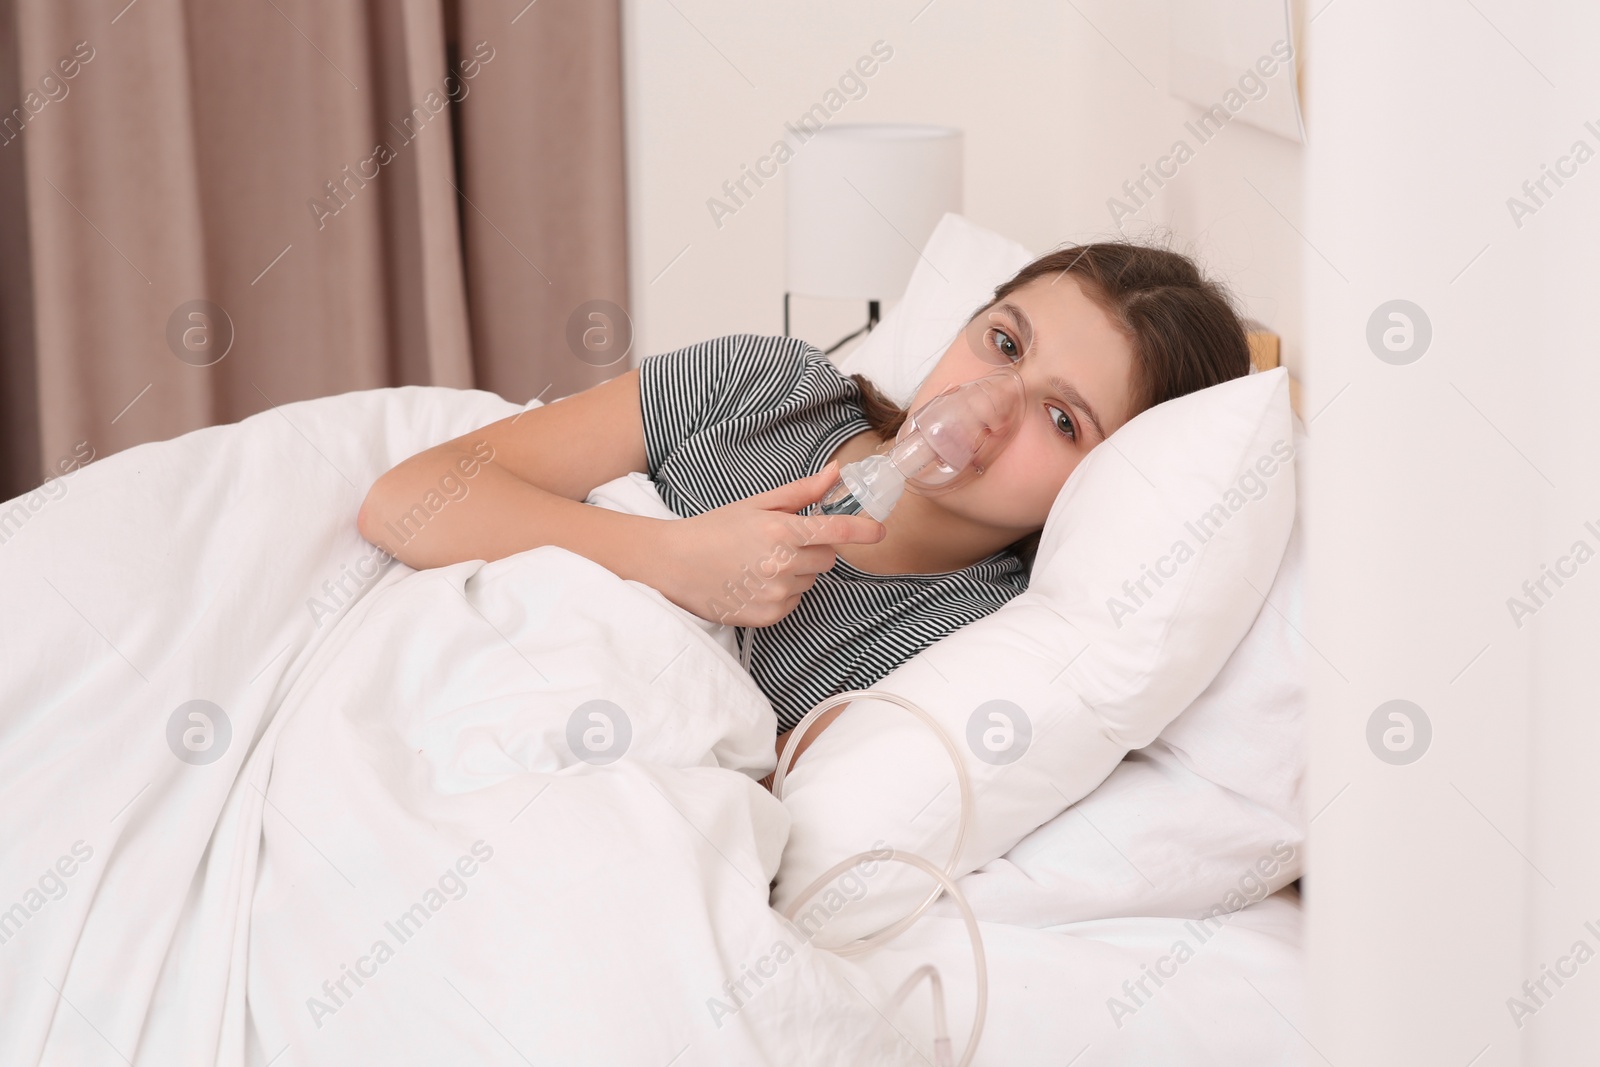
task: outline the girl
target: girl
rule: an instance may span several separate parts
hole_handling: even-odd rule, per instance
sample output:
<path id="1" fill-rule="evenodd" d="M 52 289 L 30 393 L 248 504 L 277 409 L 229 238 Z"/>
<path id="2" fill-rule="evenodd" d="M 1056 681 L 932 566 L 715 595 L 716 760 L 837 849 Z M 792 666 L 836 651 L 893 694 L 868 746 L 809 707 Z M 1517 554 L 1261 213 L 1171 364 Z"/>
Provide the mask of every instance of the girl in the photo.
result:
<path id="1" fill-rule="evenodd" d="M 1084 455 L 1136 414 L 1158 403 L 1249 372 L 1246 333 L 1225 292 L 1181 254 L 1117 242 L 1067 247 L 1038 258 L 997 289 L 945 351 L 904 411 L 859 375 L 844 376 L 815 347 L 795 338 L 731 335 L 645 358 L 638 367 L 595 387 L 474 431 L 409 458 L 374 483 L 357 518 L 363 536 L 415 569 L 498 558 L 543 545 L 559 545 L 653 588 L 697 616 L 737 625 L 746 665 L 778 713 L 779 739 L 819 700 L 844 690 L 866 688 L 935 640 L 994 610 L 1025 588 L 1039 533 L 1058 491 Z M 1026 385 L 1026 407 L 1016 436 L 981 476 L 940 496 L 905 494 L 883 524 L 865 515 L 800 514 L 833 487 L 841 467 L 892 443 L 906 415 L 950 384 L 969 381 L 1010 363 Z M 476 475 L 470 495 L 449 504 L 402 546 L 385 545 L 385 528 L 462 460 L 476 464 L 489 448 L 493 457 Z M 595 486 L 632 471 L 648 473 L 678 520 L 629 516 L 582 503 Z M 828 712 L 804 740 L 811 741 L 843 707 Z"/>

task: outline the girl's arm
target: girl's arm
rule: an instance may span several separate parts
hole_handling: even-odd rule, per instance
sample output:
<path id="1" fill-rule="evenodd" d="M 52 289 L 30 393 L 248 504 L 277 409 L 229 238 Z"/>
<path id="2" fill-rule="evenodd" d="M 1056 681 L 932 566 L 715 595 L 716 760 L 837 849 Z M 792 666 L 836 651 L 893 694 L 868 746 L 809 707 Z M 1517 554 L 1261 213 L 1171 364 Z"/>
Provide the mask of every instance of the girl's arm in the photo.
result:
<path id="1" fill-rule="evenodd" d="M 584 391 L 494 423 L 417 454 L 382 475 L 371 488 L 356 518 L 361 535 L 411 567 L 424 569 L 472 559 L 490 561 L 539 546 L 556 545 L 586 556 L 622 577 L 653 584 L 661 553 L 653 549 L 665 520 L 629 515 L 582 503 L 593 487 L 632 471 L 647 472 L 638 372 L 631 370 Z"/>
<path id="2" fill-rule="evenodd" d="M 847 707 L 849 703 L 842 703 L 823 712 L 808 729 L 806 734 L 800 741 L 790 766 L 791 770 L 822 731 L 826 729 Z M 775 751 L 781 763 L 784 748 L 793 730 L 779 733 L 775 741 Z M 762 785 L 771 791 L 776 772 L 761 781 Z"/>
<path id="3" fill-rule="evenodd" d="M 790 613 L 819 574 L 835 564 L 837 543 L 875 543 L 884 537 L 883 526 L 865 515 L 798 516 L 796 510 L 822 497 L 837 480 L 836 462 L 810 476 L 689 518 L 657 519 L 621 513 L 582 502 L 596 486 L 629 472 L 649 473 L 637 368 L 587 390 L 500 421 L 419 453 L 382 475 L 371 488 L 356 518 L 362 536 L 411 567 L 423 569 L 474 559 L 491 561 L 539 546 L 556 545 L 593 560 L 619 576 L 653 586 L 674 603 L 702 617 L 735 625 L 768 626 Z"/>

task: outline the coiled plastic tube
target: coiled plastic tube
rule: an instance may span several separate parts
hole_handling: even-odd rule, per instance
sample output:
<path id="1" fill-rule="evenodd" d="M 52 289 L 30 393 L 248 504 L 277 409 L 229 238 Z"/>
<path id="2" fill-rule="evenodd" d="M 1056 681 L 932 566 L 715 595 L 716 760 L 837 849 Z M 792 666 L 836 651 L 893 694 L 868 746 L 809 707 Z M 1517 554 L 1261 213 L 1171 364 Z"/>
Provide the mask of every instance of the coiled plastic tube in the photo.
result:
<path id="1" fill-rule="evenodd" d="M 952 761 L 958 784 L 960 808 L 954 842 L 943 872 L 952 876 L 968 835 L 973 799 L 971 786 L 964 761 L 954 743 L 940 725 L 921 707 L 897 694 L 869 689 L 844 692 L 821 701 L 806 713 L 790 733 L 778 762 L 772 787 L 772 794 L 781 800 L 790 763 L 799 744 L 820 714 L 840 704 L 859 699 L 880 699 L 897 705 L 912 713 L 940 739 Z M 868 950 L 893 938 L 908 929 L 936 901 L 943 890 L 937 883 L 916 910 L 897 922 L 833 951 L 840 955 L 852 955 Z"/>
<path id="2" fill-rule="evenodd" d="M 987 1011 L 987 970 L 981 932 L 971 908 L 953 879 L 970 824 L 974 796 L 963 758 L 946 731 L 923 708 L 896 694 L 871 689 L 850 691 L 827 698 L 811 708 L 790 733 L 780 757 L 772 785 L 772 794 L 781 800 L 788 769 L 801 740 L 822 713 L 844 702 L 870 698 L 884 700 L 910 711 L 939 737 L 949 755 L 956 773 L 961 805 L 953 848 L 943 871 L 919 855 L 894 849 L 871 850 L 854 854 L 830 868 L 802 890 L 786 911 L 785 918 L 793 922 L 805 904 L 839 876 L 865 860 L 892 860 L 914 866 L 930 875 L 936 883 L 928 896 L 907 916 L 867 936 L 830 950 L 843 957 L 860 955 L 878 947 L 909 929 L 944 892 L 956 902 L 967 927 L 974 957 L 976 994 L 974 1022 L 958 1067 L 967 1067 L 975 1054 Z M 893 997 L 887 1014 L 894 1013 L 916 982 L 925 975 L 931 978 L 934 1000 L 935 1050 L 938 1067 L 949 1064 L 950 1044 L 946 1029 L 942 983 L 935 968 L 927 964 L 910 975 Z"/>

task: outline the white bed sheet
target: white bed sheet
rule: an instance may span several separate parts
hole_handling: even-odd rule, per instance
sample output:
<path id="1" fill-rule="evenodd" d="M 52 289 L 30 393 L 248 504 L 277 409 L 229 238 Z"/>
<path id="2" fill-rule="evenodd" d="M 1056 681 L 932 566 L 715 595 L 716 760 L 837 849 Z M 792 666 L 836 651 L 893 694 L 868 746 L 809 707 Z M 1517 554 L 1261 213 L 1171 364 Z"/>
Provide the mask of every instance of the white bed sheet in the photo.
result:
<path id="1" fill-rule="evenodd" d="M 1041 929 L 981 922 L 989 975 L 989 1008 L 975 1067 L 1166 1067 L 1170 1065 L 1248 1064 L 1252 1067 L 1289 1067 L 1318 1061 L 1300 1034 L 1307 1026 L 1300 938 L 1302 911 L 1298 892 L 1291 887 L 1248 907 L 1211 921 L 1140 917 L 1094 920 Z M 957 918 L 929 916 L 891 946 L 865 958 L 865 966 L 885 988 L 893 989 L 922 963 L 934 962 L 944 980 L 953 1042 L 959 1054 L 970 1024 L 974 986 L 965 925 Z M 917 1035 L 931 1027 L 931 1001 L 923 984 L 895 1025 Z M 1157 982 L 1150 970 L 1167 975 Z"/>
<path id="2" fill-rule="evenodd" d="M 373 552 L 354 530 L 354 512 L 374 476 L 410 453 L 518 410 L 486 393 L 406 387 L 310 401 L 110 457 L 81 470 L 1 548 L 0 705 L 0 915 L 0 1062 L 148 1063 L 519 1062 L 566 1056 L 587 1062 L 768 1063 L 921 1061 L 929 1032 L 916 1000 L 890 1033 L 877 1011 L 900 968 L 939 958 L 963 1029 L 962 976 L 970 970 L 964 930 L 933 917 L 893 948 L 857 964 L 795 943 L 793 959 L 763 963 L 792 932 L 766 905 L 765 886 L 788 829 L 782 807 L 752 783 L 769 758 L 774 719 L 717 634 L 650 591 L 556 548 L 417 574 L 397 564 L 368 582 L 347 580 Z M 1046 931 L 988 925 L 993 995 L 981 1062 L 1066 1062 L 1056 1042 L 1091 1033 L 1033 1017 L 1041 1000 L 1087 1005 L 1172 934 L 1172 920 L 1119 919 Z M 1197 1023 L 1219 1009 L 1267 1063 L 1299 1001 L 1291 951 L 1216 940 L 1115 1037 L 1131 1062 L 1214 1062 Z M 637 732 L 631 758 L 602 767 L 578 763 L 562 743 L 568 708 L 591 695 L 621 693 Z M 168 744 L 173 710 L 196 698 L 224 707 L 234 736 L 215 763 L 186 764 Z M 1228 934 L 1275 921 L 1286 930 L 1296 910 L 1277 897 L 1237 914 Z M 1259 985 L 1256 1001 L 1200 982 L 1214 965 Z M 735 1013 L 722 981 L 774 969 Z M 420 901 L 431 917 L 403 941 L 386 926 Z M 446 889 L 441 875 L 469 855 L 478 861 Z M 395 941 L 381 962 L 368 949 Z"/>

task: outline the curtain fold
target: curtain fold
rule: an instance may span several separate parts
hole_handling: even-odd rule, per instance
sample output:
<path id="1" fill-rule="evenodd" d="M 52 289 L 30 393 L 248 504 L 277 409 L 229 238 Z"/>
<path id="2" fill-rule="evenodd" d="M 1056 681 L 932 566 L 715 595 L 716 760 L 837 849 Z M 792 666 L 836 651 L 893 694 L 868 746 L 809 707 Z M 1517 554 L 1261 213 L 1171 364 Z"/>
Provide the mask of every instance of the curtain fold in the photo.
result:
<path id="1" fill-rule="evenodd" d="M 486 40 L 496 51 L 492 80 L 485 74 L 482 95 L 463 113 L 463 212 L 476 378 L 483 387 L 510 397 L 560 397 L 590 386 L 628 367 L 622 350 L 632 327 L 612 310 L 629 308 L 625 254 L 627 227 L 625 162 L 623 149 L 621 21 L 620 4 L 511 0 L 505 6 L 461 3 L 458 40 L 463 52 Z M 593 343 L 579 353 L 572 337 L 576 318 Z M 530 213 L 525 205 L 544 197 L 556 210 Z M 616 256 L 596 255 L 604 248 L 618 248 Z M 533 358 L 506 358 L 517 351 Z"/>
<path id="2" fill-rule="evenodd" d="M 11 134 L 0 123 L 0 498 L 11 498 L 39 479 L 43 466 L 40 449 L 32 303 L 31 246 L 27 224 L 27 189 L 21 152 L 8 150 Z M 22 82 L 18 64 L 17 27 L 10 0 L 0 0 L 0 92 L 20 100 L 16 87 Z"/>
<path id="3" fill-rule="evenodd" d="M 618 3 L 409 0 L 256 0 L 226 4 L 173 0 L 71 4 L 0 0 L 0 388 L 1 498 L 25 492 L 87 444 L 96 457 L 308 397 L 412 383 L 489 389 L 517 402 L 575 392 L 626 368 L 569 344 L 569 321 L 594 301 L 628 307 L 620 26 Z"/>

